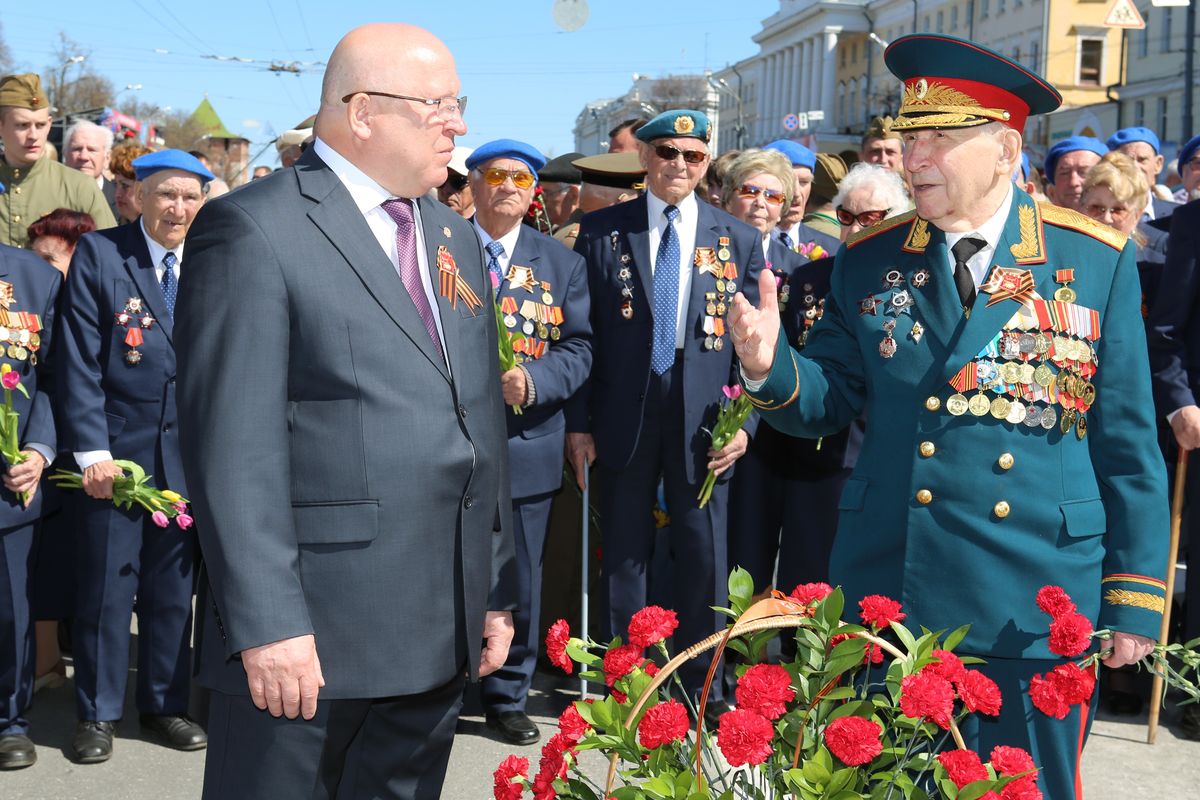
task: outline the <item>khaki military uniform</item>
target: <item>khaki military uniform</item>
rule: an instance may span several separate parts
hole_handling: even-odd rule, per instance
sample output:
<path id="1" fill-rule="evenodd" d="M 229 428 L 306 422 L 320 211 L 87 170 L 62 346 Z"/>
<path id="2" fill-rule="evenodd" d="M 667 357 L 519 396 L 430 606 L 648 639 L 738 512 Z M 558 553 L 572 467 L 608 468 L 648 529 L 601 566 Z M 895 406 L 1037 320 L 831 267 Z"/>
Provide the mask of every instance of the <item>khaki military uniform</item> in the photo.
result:
<path id="1" fill-rule="evenodd" d="M 94 179 L 60 163 L 42 158 L 29 167 L 13 167 L 0 159 L 0 181 L 7 189 L 0 196 L 0 243 L 23 248 L 28 247 L 28 226 L 38 219 L 60 207 L 90 214 L 99 229 L 108 228 L 116 224 L 110 209 Z"/>

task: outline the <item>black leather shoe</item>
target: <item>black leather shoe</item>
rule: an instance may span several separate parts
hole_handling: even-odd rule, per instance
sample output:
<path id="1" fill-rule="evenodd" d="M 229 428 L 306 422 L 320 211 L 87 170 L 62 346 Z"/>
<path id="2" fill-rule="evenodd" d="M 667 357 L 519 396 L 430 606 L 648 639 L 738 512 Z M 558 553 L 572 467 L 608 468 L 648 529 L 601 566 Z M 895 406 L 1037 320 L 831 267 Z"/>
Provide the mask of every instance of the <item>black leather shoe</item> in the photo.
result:
<path id="1" fill-rule="evenodd" d="M 14 770 L 29 767 L 37 761 L 36 749 L 32 741 L 26 736 L 22 734 L 14 734 L 12 735 L 0 736 L 0 770 Z"/>
<path id="2" fill-rule="evenodd" d="M 208 740 L 206 733 L 201 726 L 184 714 L 166 715 L 155 715 L 141 714 L 139 718 L 142 729 L 167 746 L 184 751 L 192 751 L 206 749 Z"/>
<path id="3" fill-rule="evenodd" d="M 89 764 L 106 762 L 112 756 L 114 723 L 107 721 L 99 721 L 85 720 L 78 722 L 76 731 L 72 744 L 76 762 L 82 764 Z"/>
<path id="4" fill-rule="evenodd" d="M 1180 729 L 1183 736 L 1190 740 L 1200 740 L 1200 705 L 1192 704 L 1183 707 L 1180 723 Z"/>
<path id="5" fill-rule="evenodd" d="M 540 732 L 537 726 L 524 712 L 519 711 L 497 712 L 490 712 L 486 713 L 486 724 L 489 729 L 499 732 L 504 739 L 510 743 L 517 745 L 529 745 L 538 741 L 540 737 Z"/>

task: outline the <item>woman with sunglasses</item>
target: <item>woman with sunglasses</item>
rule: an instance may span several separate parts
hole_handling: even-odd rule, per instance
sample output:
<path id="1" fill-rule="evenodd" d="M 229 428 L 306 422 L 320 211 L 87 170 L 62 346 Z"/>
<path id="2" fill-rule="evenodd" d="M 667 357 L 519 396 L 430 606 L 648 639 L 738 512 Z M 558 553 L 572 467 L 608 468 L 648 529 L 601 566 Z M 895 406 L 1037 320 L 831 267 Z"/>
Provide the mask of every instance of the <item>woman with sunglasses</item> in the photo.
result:
<path id="1" fill-rule="evenodd" d="M 736 562 L 753 574 L 756 588 L 770 586 L 778 558 L 776 587 L 787 593 L 799 584 L 828 581 L 829 558 L 837 522 L 837 506 L 843 487 L 856 462 L 865 428 L 861 418 L 836 434 L 819 440 L 802 439 L 783 434 L 769 426 L 760 426 L 734 478 L 731 493 L 730 547 Z M 839 184 L 834 201 L 844 240 L 854 232 L 887 217 L 906 212 L 910 204 L 900 177 L 884 167 L 862 164 L 856 166 Z M 812 326 L 822 317 L 835 259 L 832 255 L 799 265 L 791 271 L 786 294 L 779 294 L 783 328 L 790 342 L 802 352 Z M 759 183 L 758 175 L 747 182 Z"/>

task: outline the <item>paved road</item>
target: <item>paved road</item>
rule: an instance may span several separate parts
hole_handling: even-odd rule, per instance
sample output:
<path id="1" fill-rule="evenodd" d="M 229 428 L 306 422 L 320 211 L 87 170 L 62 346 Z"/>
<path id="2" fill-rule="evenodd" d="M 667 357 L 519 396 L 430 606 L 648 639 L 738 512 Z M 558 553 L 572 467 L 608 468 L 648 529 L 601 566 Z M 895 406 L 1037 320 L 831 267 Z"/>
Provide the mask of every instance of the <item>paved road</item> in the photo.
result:
<path id="1" fill-rule="evenodd" d="M 127 700 L 127 720 L 119 726 L 113 759 L 102 765 L 78 766 L 66 758 L 74 724 L 73 683 L 63 687 L 39 693 L 32 713 L 33 737 L 39 748 L 39 762 L 30 769 L 0 775 L 0 799 L 9 800 L 195 800 L 200 794 L 204 753 L 179 753 L 153 744 L 140 736 L 132 693 Z M 1120 798 L 1124 800 L 1194 800 L 1200 796 L 1200 743 L 1178 739 L 1175 710 L 1168 710 L 1155 747 L 1145 745 L 1145 718 L 1113 718 L 1102 715 L 1095 725 L 1084 760 L 1084 785 L 1087 798 Z M 455 800 L 486 800 L 491 797 L 491 771 L 511 751 L 527 756 L 536 768 L 540 747 L 515 748 L 490 736 L 476 704 L 469 701 L 460 725 L 443 797 Z M 530 703 L 531 712 L 549 737 L 558 714 L 576 695 L 577 683 L 564 677 L 538 673 Z"/>

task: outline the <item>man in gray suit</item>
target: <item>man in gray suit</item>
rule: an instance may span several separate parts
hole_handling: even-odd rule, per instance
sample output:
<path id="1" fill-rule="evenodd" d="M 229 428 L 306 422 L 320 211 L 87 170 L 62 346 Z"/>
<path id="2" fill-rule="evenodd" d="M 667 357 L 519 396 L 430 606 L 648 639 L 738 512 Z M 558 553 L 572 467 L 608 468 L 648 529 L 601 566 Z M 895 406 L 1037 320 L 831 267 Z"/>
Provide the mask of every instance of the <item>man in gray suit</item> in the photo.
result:
<path id="1" fill-rule="evenodd" d="M 512 544 L 506 438 L 491 290 L 481 248 L 468 222 L 423 195 L 445 180 L 454 137 L 466 132 L 452 55 L 430 32 L 406 25 L 368 25 L 346 34 L 328 61 L 313 147 L 294 165 L 205 206 L 188 237 L 189 269 L 176 307 L 183 453 L 204 559 L 198 640 L 200 681 L 213 689 L 204 798 L 331 797 L 436 798 L 440 792 L 465 682 L 503 665 L 512 635 Z"/>

